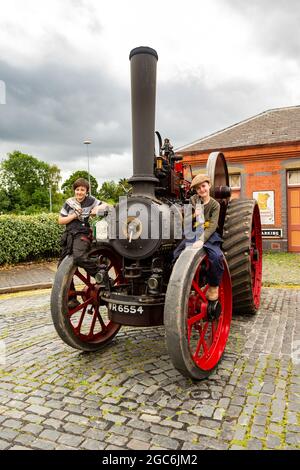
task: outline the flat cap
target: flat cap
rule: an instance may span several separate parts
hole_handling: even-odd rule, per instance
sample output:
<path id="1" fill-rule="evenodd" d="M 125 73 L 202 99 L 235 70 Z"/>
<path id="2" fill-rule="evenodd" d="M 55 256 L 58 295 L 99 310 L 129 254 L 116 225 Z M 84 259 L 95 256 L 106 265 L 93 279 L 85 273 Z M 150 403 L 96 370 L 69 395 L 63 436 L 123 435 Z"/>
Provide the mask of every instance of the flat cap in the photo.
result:
<path id="1" fill-rule="evenodd" d="M 208 175 L 204 174 L 197 174 L 193 179 L 191 183 L 191 188 L 192 188 L 205 182 L 206 182 L 210 183 L 210 179 Z"/>

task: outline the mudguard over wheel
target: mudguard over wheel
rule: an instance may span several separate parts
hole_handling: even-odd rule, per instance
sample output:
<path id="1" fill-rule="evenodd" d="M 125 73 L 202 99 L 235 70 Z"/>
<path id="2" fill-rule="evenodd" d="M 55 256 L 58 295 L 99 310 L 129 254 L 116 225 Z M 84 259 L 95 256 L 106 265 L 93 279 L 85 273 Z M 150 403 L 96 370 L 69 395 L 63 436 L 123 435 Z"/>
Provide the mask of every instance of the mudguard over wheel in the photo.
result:
<path id="1" fill-rule="evenodd" d="M 260 214 L 258 205 L 255 200 L 239 199 L 232 199 L 229 204 L 226 212 L 225 221 L 223 232 L 223 249 L 230 271 L 232 284 L 233 306 L 233 312 L 241 314 L 255 314 L 259 307 L 261 290 L 262 274 L 262 244 Z"/>
<path id="2" fill-rule="evenodd" d="M 208 287 L 206 279 L 206 274 L 209 267 L 209 262 L 204 249 L 199 250 L 187 247 L 180 255 L 173 269 L 166 295 L 164 315 L 164 321 L 166 332 L 166 341 L 169 354 L 174 365 L 184 376 L 196 379 L 203 379 L 211 373 L 220 361 L 225 348 L 229 333 L 232 314 L 231 284 L 229 272 L 225 258 L 224 263 L 225 268 L 219 290 L 219 300 L 221 307 L 218 317 L 210 317 L 208 310 L 208 302 L 205 295 Z"/>
<path id="3" fill-rule="evenodd" d="M 100 298 L 101 287 L 81 268 L 79 268 L 74 264 L 72 256 L 67 256 L 62 262 L 58 269 L 55 277 L 51 295 L 51 313 L 54 325 L 58 334 L 65 343 L 74 348 L 86 351 L 95 351 L 105 346 L 113 339 L 120 329 L 120 325 L 109 320 L 107 313 L 107 308 Z M 99 244 L 92 249 L 90 255 L 99 257 L 100 264 L 108 264 L 108 274 L 114 279 L 114 283 L 121 283 L 121 260 L 110 247 L 104 244 Z"/>

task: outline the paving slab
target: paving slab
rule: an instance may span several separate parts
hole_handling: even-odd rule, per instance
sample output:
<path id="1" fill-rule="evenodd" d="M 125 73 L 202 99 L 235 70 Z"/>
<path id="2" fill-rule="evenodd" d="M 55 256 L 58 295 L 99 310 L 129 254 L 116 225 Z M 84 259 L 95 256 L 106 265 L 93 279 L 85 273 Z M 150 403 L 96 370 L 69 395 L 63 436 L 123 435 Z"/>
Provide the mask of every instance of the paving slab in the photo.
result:
<path id="1" fill-rule="evenodd" d="M 35 262 L 15 265 L 16 266 L 1 267 L 0 272 L 0 294 L 26 291 L 34 289 L 42 289 L 51 288 L 52 286 L 57 266 L 57 261 L 45 261 L 40 263 Z"/>

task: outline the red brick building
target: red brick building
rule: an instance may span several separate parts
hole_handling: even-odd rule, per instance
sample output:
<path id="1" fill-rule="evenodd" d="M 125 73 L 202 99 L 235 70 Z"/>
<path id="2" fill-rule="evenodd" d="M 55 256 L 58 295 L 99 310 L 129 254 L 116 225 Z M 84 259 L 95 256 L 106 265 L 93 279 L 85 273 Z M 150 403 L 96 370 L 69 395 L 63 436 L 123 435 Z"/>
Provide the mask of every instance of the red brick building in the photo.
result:
<path id="1" fill-rule="evenodd" d="M 300 106 L 291 107 L 269 110 L 178 149 L 176 150 L 184 156 L 184 162 L 192 166 L 194 174 L 204 171 L 208 155 L 213 151 L 219 150 L 224 153 L 229 170 L 232 197 L 257 198 L 261 212 L 264 249 L 280 251 L 300 252 Z"/>

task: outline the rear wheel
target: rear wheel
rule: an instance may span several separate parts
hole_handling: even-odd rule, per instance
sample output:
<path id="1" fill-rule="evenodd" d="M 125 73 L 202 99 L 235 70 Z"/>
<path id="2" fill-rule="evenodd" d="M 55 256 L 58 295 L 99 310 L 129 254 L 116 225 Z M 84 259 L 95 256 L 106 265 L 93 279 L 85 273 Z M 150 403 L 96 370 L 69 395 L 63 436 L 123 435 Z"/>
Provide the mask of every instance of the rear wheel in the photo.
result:
<path id="1" fill-rule="evenodd" d="M 166 295 L 164 318 L 167 347 L 174 366 L 185 376 L 195 379 L 203 379 L 211 373 L 220 361 L 226 345 L 230 328 L 232 310 L 230 274 L 224 257 L 224 271 L 221 284 L 219 288 L 219 311 L 211 312 L 205 295 L 208 287 L 206 277 L 209 264 L 207 256 L 204 250 L 198 250 L 186 248 L 178 259 L 173 269 Z"/>
<path id="2" fill-rule="evenodd" d="M 233 199 L 229 204 L 226 212 L 225 221 L 223 232 L 223 249 L 230 271 L 232 283 L 233 305 L 233 312 L 245 314 L 255 314 L 258 309 L 260 304 L 260 300 L 262 276 L 262 249 L 261 226 L 259 208 L 257 202 L 254 200 Z"/>
<path id="3" fill-rule="evenodd" d="M 87 351 L 94 351 L 100 349 L 111 341 L 120 329 L 120 325 L 109 320 L 106 305 L 100 300 L 101 288 L 83 269 L 74 265 L 73 256 L 65 258 L 58 268 L 55 278 L 51 295 L 51 312 L 54 325 L 58 334 L 65 343 L 75 348 Z M 89 255 L 98 257 L 100 264 L 107 264 L 109 276 L 113 278 L 115 284 L 121 283 L 121 260 L 111 248 L 102 244 L 92 249 Z"/>

